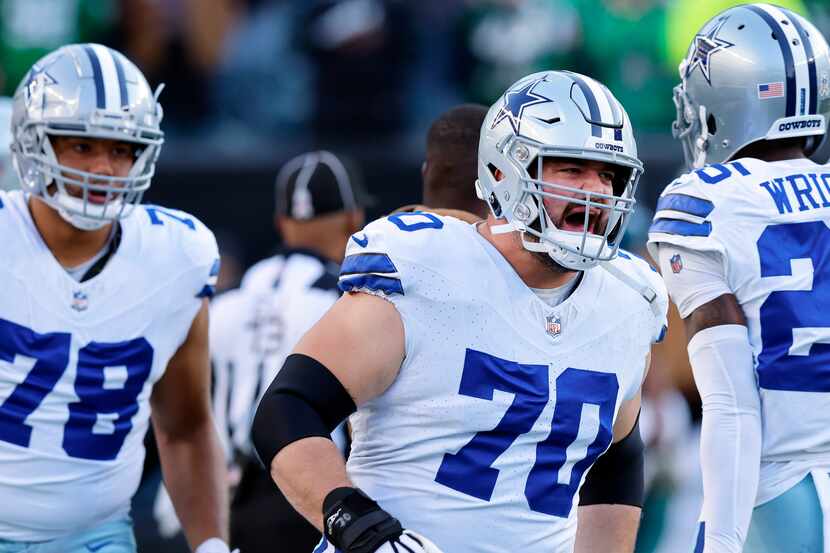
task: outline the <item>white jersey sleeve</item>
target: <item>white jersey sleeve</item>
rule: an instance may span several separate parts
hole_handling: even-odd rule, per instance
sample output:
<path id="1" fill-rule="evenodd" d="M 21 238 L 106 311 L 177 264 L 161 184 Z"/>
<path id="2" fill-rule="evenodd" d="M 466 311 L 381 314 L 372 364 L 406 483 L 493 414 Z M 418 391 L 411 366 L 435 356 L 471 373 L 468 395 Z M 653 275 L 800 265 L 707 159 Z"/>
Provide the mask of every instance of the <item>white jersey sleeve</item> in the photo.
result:
<path id="1" fill-rule="evenodd" d="M 424 233 L 414 233 L 404 234 L 387 218 L 374 221 L 365 227 L 363 231 L 353 235 L 348 242 L 345 258 L 340 270 L 339 287 L 342 292 L 363 292 L 381 296 L 394 301 L 395 296 L 404 296 L 407 288 L 417 287 L 417 282 L 411 278 L 411 272 L 400 271 L 398 265 L 406 264 L 407 252 L 417 246 L 408 242 L 408 240 L 418 241 L 424 237 Z M 406 214 L 410 217 L 420 215 L 416 214 Z M 432 214 L 423 214 L 426 218 Z"/>
<path id="2" fill-rule="evenodd" d="M 713 190 L 702 181 L 695 171 L 681 176 L 666 187 L 658 199 L 653 222 L 649 230 L 648 249 L 654 259 L 658 258 L 656 244 L 669 244 L 685 247 L 691 250 L 718 253 L 725 256 L 726 250 L 712 219 L 715 206 L 712 197 Z"/>
<path id="3" fill-rule="evenodd" d="M 672 300 L 677 305 L 680 316 L 685 319 L 697 308 L 722 295 L 732 293 L 728 284 L 723 259 L 719 253 L 708 251 L 698 251 L 670 244 L 658 245 L 659 265 L 667 286 L 671 291 Z"/>
<path id="4" fill-rule="evenodd" d="M 191 269 L 193 277 L 193 297 L 198 299 L 214 297 L 220 267 L 220 259 L 217 242 L 213 233 L 198 218 L 179 210 L 154 206 L 143 206 L 152 226 L 166 226 L 168 235 L 165 239 L 177 242 L 183 259 Z M 143 216 L 140 212 L 137 216 Z"/>

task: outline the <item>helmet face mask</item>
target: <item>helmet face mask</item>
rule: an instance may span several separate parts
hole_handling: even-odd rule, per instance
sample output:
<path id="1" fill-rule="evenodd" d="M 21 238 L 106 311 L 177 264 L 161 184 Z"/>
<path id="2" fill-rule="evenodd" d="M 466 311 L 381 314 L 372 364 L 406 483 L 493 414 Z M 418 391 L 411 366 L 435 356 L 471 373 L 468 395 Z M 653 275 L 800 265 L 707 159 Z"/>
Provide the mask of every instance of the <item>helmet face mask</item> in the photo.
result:
<path id="1" fill-rule="evenodd" d="M 766 4 L 749 4 L 727 9 L 704 24 L 691 43 L 686 57 L 679 65 L 681 83 L 673 90 L 677 116 L 672 128 L 675 138 L 681 141 L 687 168 L 694 169 L 732 159 L 745 147 L 757 141 L 806 137 L 805 154 L 810 155 L 824 138 L 830 113 L 830 53 L 824 37 L 808 20 L 786 9 Z"/>
<path id="2" fill-rule="evenodd" d="M 164 136 L 159 126 L 163 111 L 140 71 L 120 53 L 99 45 L 69 45 L 61 48 L 37 61 L 15 92 L 12 122 L 13 141 L 12 145 L 13 163 L 23 188 L 53 207 L 69 223 L 82 230 L 94 230 L 130 214 L 150 185 Z M 59 163 L 51 138 L 62 136 L 113 140 L 133 144 L 139 152 L 126 176 L 107 176 L 84 171 Z"/>
<path id="3" fill-rule="evenodd" d="M 546 253 L 559 265 L 569 270 L 584 270 L 615 257 L 634 207 L 634 195 L 643 166 L 636 156 L 636 146 L 627 115 L 608 90 L 596 81 L 575 73 L 550 71 L 531 75 L 514 84 L 490 110 L 483 124 L 479 149 L 479 176 L 477 188 L 480 197 L 488 202 L 495 217 L 506 219 L 508 223 L 491 227 L 494 232 L 520 231 L 523 246 L 530 251 Z M 574 183 L 550 182 L 543 177 L 547 159 L 606 163 L 623 177 L 615 179 L 614 190 L 603 193 Z M 504 112 L 520 112 L 520 123 L 507 122 Z M 521 93 L 532 107 L 517 106 L 514 100 Z M 597 120 L 598 104 L 602 109 L 604 121 Z M 576 215 L 582 216 L 581 224 L 576 222 Z M 562 224 L 566 216 L 571 222 L 567 225 Z"/>

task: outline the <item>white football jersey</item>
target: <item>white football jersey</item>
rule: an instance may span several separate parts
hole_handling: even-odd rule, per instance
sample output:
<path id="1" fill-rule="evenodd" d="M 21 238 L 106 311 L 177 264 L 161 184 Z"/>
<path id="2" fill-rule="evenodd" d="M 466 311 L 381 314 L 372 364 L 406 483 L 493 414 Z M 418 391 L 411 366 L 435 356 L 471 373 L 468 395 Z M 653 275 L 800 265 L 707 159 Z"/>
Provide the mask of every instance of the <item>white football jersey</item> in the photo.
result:
<path id="1" fill-rule="evenodd" d="M 717 164 L 686 174 L 669 185 L 661 195 L 648 240 L 653 253 L 657 242 L 715 254 L 722 260 L 728 284 L 745 313 L 753 353 L 763 418 L 762 463 L 758 502 L 770 499 L 802 478 L 811 466 L 830 463 L 830 227 L 830 166 L 817 165 L 808 159 L 768 162 L 752 159 L 742 159 L 724 164 Z M 682 254 L 672 257 L 672 270 L 682 271 Z"/>
<path id="2" fill-rule="evenodd" d="M 0 539 L 44 542 L 107 520 L 126 515 L 141 475 L 144 453 L 143 440 L 149 424 L 151 387 L 163 374 L 169 360 L 185 339 L 202 301 L 212 293 L 218 271 L 218 250 L 212 233 L 200 222 L 183 212 L 139 205 L 131 216 L 121 221 L 121 244 L 101 272 L 85 282 L 76 282 L 55 259 L 34 226 L 23 192 L 0 192 L 0 287 Z"/>
<path id="3" fill-rule="evenodd" d="M 259 400 L 298 341 L 338 298 L 337 280 L 338 266 L 308 251 L 293 250 L 259 262 L 246 272 L 242 287 L 221 294 L 211 303 L 210 346 L 215 378 L 214 412 L 228 449 L 247 455 L 251 454 L 250 428 Z M 336 436 L 341 448 L 345 447 L 342 430 Z"/>
<path id="4" fill-rule="evenodd" d="M 639 293 L 598 267 L 584 273 L 572 294 L 555 308 L 542 301 L 528 288 L 501 254 L 472 226 L 453 218 L 418 212 L 398 214 L 374 222 L 350 239 L 340 278 L 340 290 L 365 292 L 386 297 L 399 310 L 405 330 L 405 359 L 396 380 L 386 392 L 362 406 L 351 418 L 353 442 L 347 470 L 351 479 L 408 528 L 424 535 L 445 551 L 456 553 L 563 553 L 572 551 L 575 536 L 578 490 L 589 467 L 611 442 L 613 425 L 622 401 L 634 397 L 643 379 L 645 357 L 664 329 L 667 299 L 662 280 L 644 261 L 624 253 L 614 264 L 634 280 L 648 284 L 658 293 L 653 307 Z"/>

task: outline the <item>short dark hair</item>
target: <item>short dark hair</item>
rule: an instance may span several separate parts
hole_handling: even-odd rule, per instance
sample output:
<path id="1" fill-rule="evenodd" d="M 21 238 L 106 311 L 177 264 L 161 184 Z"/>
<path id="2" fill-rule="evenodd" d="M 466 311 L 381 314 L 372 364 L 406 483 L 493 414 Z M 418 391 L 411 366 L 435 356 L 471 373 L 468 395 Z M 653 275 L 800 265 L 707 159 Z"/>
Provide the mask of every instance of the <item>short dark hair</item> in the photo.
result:
<path id="1" fill-rule="evenodd" d="M 476 198 L 474 185 L 477 175 L 478 146 L 480 130 L 488 110 L 486 106 L 478 104 L 462 104 L 445 111 L 432 123 L 427 134 L 426 149 L 426 170 L 423 185 L 424 203 L 430 207 L 460 209 L 486 215 L 486 205 Z"/>

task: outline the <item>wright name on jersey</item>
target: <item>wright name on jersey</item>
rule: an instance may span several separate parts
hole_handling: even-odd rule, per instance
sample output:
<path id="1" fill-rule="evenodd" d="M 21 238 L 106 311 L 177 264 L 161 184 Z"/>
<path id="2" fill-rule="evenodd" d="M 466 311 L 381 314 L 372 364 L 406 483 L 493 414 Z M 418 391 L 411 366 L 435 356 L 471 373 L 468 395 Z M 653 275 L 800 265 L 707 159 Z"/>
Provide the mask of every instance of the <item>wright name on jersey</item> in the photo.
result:
<path id="1" fill-rule="evenodd" d="M 826 303 L 830 286 L 830 168 L 802 159 L 768 162 L 747 158 L 723 164 L 714 164 L 680 177 L 663 191 L 649 235 L 649 247 L 655 256 L 657 244 L 690 249 L 716 257 L 723 266 L 726 282 L 745 313 L 753 355 L 763 418 L 762 461 L 757 504 L 764 503 L 795 485 L 815 466 L 830 465 L 830 311 Z M 683 271 L 682 252 L 672 257 L 671 269 L 675 272 Z"/>
<path id="2" fill-rule="evenodd" d="M 54 539 L 95 524 L 126 516 L 141 474 L 144 454 L 143 440 L 148 426 L 152 385 L 163 376 L 167 363 L 185 339 L 204 298 L 211 295 L 219 268 L 217 247 L 212 233 L 200 222 L 184 212 L 140 205 L 131 216 L 120 221 L 123 239 L 105 268 L 91 279 L 77 283 L 55 259 L 34 226 L 23 192 L 0 192 L 0 285 L 0 426 L 0 535 L 14 541 L 42 541 Z"/>
<path id="3" fill-rule="evenodd" d="M 577 287 L 566 300 L 552 308 L 527 287 L 502 255 L 471 225 L 452 218 L 417 212 L 396 214 L 374 222 L 350 239 L 340 277 L 341 291 L 377 294 L 393 303 L 401 315 L 405 333 L 405 358 L 396 380 L 385 393 L 361 406 L 351 418 L 353 442 L 347 468 L 353 482 L 401 521 L 402 525 L 426 536 L 444 551 L 459 553 L 501 553 L 508 551 L 571 553 L 575 537 L 578 490 L 589 467 L 611 443 L 613 425 L 621 402 L 636 395 L 644 376 L 646 355 L 665 325 L 667 298 L 661 279 L 644 261 L 624 253 L 612 263 L 632 278 L 657 290 L 656 309 L 627 285 L 600 268 L 584 272 Z"/>

